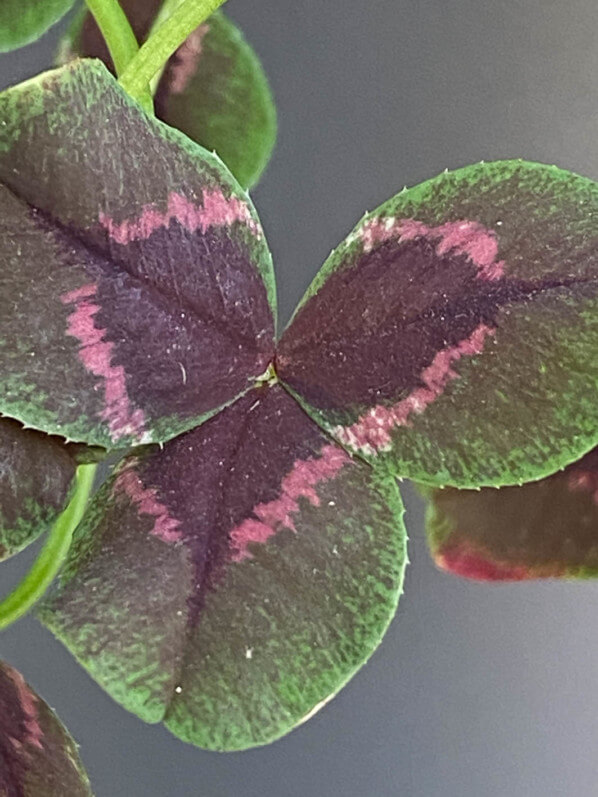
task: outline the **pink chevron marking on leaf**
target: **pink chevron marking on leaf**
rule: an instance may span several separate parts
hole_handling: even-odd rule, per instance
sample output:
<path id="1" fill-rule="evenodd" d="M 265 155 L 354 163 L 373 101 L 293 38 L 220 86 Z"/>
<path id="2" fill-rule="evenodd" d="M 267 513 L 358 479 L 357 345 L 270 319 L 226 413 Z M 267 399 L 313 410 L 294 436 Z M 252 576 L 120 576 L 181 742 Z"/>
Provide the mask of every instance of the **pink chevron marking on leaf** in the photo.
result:
<path id="1" fill-rule="evenodd" d="M 321 483 L 333 479 L 344 466 L 351 461 L 347 453 L 334 444 L 329 444 L 323 447 L 319 458 L 306 460 L 297 460 L 290 471 L 282 478 L 280 497 L 269 502 L 256 505 L 253 509 L 254 518 L 247 518 L 231 531 L 229 537 L 233 561 L 240 561 L 253 557 L 248 547 L 252 543 L 264 543 L 282 528 L 286 528 L 296 531 L 292 516 L 300 511 L 299 498 L 305 498 L 314 506 L 320 506 L 320 500 L 315 488 Z"/>
<path id="2" fill-rule="evenodd" d="M 122 246 L 135 241 L 148 239 L 156 230 L 168 227 L 171 221 L 175 220 L 184 228 L 192 233 L 198 230 L 204 233 L 211 227 L 226 227 L 238 222 L 246 225 L 257 238 L 261 237 L 261 229 L 252 215 L 248 204 L 238 197 L 226 198 L 220 188 L 203 190 L 202 203 L 200 207 L 177 192 L 171 192 L 168 198 L 167 209 L 163 212 L 151 205 L 144 208 L 139 218 L 118 223 L 104 213 L 100 213 L 100 223 L 107 231 L 111 239 Z"/>
<path id="3" fill-rule="evenodd" d="M 540 578 L 559 578 L 567 575 L 567 570 L 561 565 L 554 563 L 533 566 L 493 561 L 480 552 L 472 549 L 464 543 L 459 543 L 433 553 L 435 564 L 441 569 L 458 576 L 479 581 L 491 582 L 512 581 L 521 581 Z"/>
<path id="4" fill-rule="evenodd" d="M 75 289 L 65 294 L 61 297 L 61 301 L 65 304 L 76 304 L 85 299 L 88 299 L 96 295 L 97 287 L 95 284 L 88 284 L 76 289 Z"/>
<path id="5" fill-rule="evenodd" d="M 486 338 L 495 336 L 495 330 L 481 323 L 469 337 L 455 345 L 438 352 L 429 366 L 422 371 L 421 378 L 424 386 L 415 389 L 404 399 L 391 407 L 377 406 L 369 410 L 350 426 L 336 426 L 331 433 L 343 444 L 352 449 L 361 451 L 372 457 L 381 451 L 389 450 L 392 444 L 391 431 L 396 428 L 411 425 L 411 415 L 419 415 L 443 393 L 450 382 L 458 378 L 458 374 L 451 366 L 465 356 L 473 356 L 482 353 Z"/>
<path id="6" fill-rule="evenodd" d="M 37 698 L 31 691 L 25 682 L 23 676 L 17 671 L 11 668 L 7 668 L 6 672 L 14 684 L 17 691 L 17 695 L 21 709 L 25 718 L 23 723 L 25 730 L 25 737 L 24 742 L 40 749 L 44 748 L 42 740 L 44 735 L 39 721 L 37 705 Z M 16 747 L 20 747 L 21 743 L 17 740 L 13 738 L 13 743 Z"/>
<path id="7" fill-rule="evenodd" d="M 498 260 L 498 242 L 495 232 L 486 228 L 476 221 L 466 220 L 450 222 L 434 227 L 413 219 L 396 219 L 389 217 L 385 219 L 377 219 L 366 222 L 358 231 L 366 252 L 371 251 L 377 244 L 397 238 L 402 242 L 412 241 L 421 238 L 426 238 L 435 241 L 438 257 L 452 252 L 456 255 L 464 255 L 478 268 L 478 278 L 492 282 L 504 276 L 505 261 Z"/>
<path id="8" fill-rule="evenodd" d="M 149 515 L 154 519 L 154 523 L 151 534 L 168 543 L 173 543 L 182 540 L 183 536 L 178 520 L 171 516 L 169 510 L 158 498 L 157 490 L 153 488 L 146 488 L 135 469 L 136 461 L 119 473 L 114 485 L 114 491 L 124 493 L 138 509 L 141 514 Z"/>
<path id="9" fill-rule="evenodd" d="M 89 284 L 64 294 L 61 298 L 62 304 L 75 306 L 68 320 L 68 334 L 78 339 L 80 343 L 79 358 L 89 372 L 103 380 L 105 404 L 105 408 L 99 416 L 108 423 L 113 443 L 128 436 L 141 443 L 150 441 L 144 430 L 146 417 L 141 409 L 133 410 L 127 392 L 125 372 L 123 366 L 114 366 L 111 361 L 114 344 L 103 339 L 107 331 L 95 326 L 95 316 L 100 309 L 99 305 L 92 301 L 97 292 L 97 285 Z"/>
<path id="10" fill-rule="evenodd" d="M 529 568 L 519 565 L 509 565 L 491 561 L 485 558 L 480 553 L 467 549 L 464 545 L 437 552 L 434 557 L 435 564 L 441 569 L 455 575 L 480 581 L 522 581 L 531 577 Z"/>
<path id="11" fill-rule="evenodd" d="M 179 48 L 176 52 L 175 57 L 169 72 L 169 76 L 170 80 L 169 87 L 172 93 L 177 95 L 183 93 L 197 70 L 203 47 L 203 40 L 211 28 L 209 24 L 203 24 L 193 31 L 184 43 Z"/>

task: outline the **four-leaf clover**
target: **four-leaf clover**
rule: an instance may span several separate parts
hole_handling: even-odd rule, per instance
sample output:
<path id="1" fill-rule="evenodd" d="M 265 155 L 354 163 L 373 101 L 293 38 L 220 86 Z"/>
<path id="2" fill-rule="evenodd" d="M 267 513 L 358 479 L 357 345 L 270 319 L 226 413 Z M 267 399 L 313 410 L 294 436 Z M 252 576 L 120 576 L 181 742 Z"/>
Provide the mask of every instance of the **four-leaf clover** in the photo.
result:
<path id="1" fill-rule="evenodd" d="M 40 608 L 40 617 L 114 698 L 149 722 L 162 722 L 183 739 L 209 748 L 238 749 L 271 741 L 305 719 L 340 689 L 376 647 L 396 608 L 406 560 L 403 512 L 395 478 L 407 476 L 429 486 L 507 486 L 547 476 L 585 454 L 598 440 L 595 402 L 598 286 L 595 245 L 598 187 L 591 181 L 551 167 L 517 161 L 474 165 L 403 192 L 366 217 L 327 261 L 276 345 L 274 276 L 264 234 L 250 200 L 218 158 L 140 110 L 98 61 L 80 61 L 0 94 L 0 201 L 5 232 L 0 285 L 0 412 L 44 433 L 110 450 L 134 447 L 96 497 L 80 527 L 58 586 Z"/>

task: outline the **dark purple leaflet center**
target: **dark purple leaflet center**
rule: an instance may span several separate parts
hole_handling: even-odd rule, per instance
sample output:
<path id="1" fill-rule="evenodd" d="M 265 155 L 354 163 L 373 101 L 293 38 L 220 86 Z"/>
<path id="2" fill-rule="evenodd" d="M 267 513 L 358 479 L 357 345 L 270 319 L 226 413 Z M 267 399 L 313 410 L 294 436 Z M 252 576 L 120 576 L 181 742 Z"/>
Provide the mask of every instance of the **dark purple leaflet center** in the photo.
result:
<path id="1" fill-rule="evenodd" d="M 182 542 L 188 547 L 195 569 L 195 591 L 190 595 L 191 625 L 197 623 L 205 590 L 217 586 L 220 571 L 230 562 L 239 562 L 251 557 L 251 545 L 264 543 L 281 530 L 293 528 L 293 515 L 300 511 L 300 501 L 317 502 L 316 485 L 333 477 L 350 459 L 340 447 L 330 443 L 294 400 L 279 386 L 265 386 L 254 390 L 197 429 L 180 436 L 166 445 L 160 454 L 143 461 L 134 459 L 116 478 L 113 494 L 124 496 L 136 506 L 140 515 L 152 517 L 152 534 L 171 544 Z"/>
<path id="2" fill-rule="evenodd" d="M 359 230 L 364 250 L 349 267 L 333 273 L 317 294 L 306 301 L 283 337 L 277 352 L 277 369 L 282 379 L 314 407 L 335 412 L 351 407 L 366 408 L 403 399 L 405 405 L 393 409 L 406 418 L 416 406 L 435 400 L 452 377 L 451 364 L 462 357 L 481 353 L 487 340 L 495 334 L 498 313 L 509 304 L 530 301 L 542 291 L 583 283 L 581 278 L 546 277 L 535 281 L 510 278 L 505 272 L 505 263 L 499 260 L 496 236 L 476 222 L 464 220 L 430 228 L 415 219 L 394 220 L 378 220 Z"/>
<path id="3" fill-rule="evenodd" d="M 245 205 L 235 198 L 226 200 L 219 191 L 205 192 L 201 208 L 173 192 L 165 214 L 148 207 L 138 219 L 117 224 L 105 216 L 99 220 L 106 233 L 90 231 L 89 238 L 109 239 L 98 247 L 110 251 L 110 262 L 100 255 L 86 264 L 92 281 L 60 297 L 69 310 L 68 333 L 80 342 L 79 358 L 88 371 L 103 381 L 106 405 L 102 417 L 109 422 L 114 441 L 128 434 L 143 442 L 145 415 L 158 416 L 166 403 L 171 412 L 185 414 L 225 403 L 247 386 L 247 375 L 265 372 L 272 357 L 273 324 L 264 322 L 271 316 L 263 283 L 242 245 L 226 234 L 226 226 L 239 221 L 258 233 Z M 140 340 L 145 348 L 145 365 L 139 362 Z M 206 376 L 209 376 L 210 396 L 206 395 Z M 227 363 L 235 363 L 234 370 L 221 365 Z M 198 244 L 199 236 L 205 241 L 203 250 Z"/>

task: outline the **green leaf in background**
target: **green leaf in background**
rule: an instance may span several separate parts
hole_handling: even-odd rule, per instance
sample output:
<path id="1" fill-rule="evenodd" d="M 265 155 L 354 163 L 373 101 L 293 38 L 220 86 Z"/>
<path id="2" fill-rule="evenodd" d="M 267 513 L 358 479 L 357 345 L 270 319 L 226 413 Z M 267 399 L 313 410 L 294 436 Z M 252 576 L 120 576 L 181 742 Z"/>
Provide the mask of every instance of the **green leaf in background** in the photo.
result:
<path id="1" fill-rule="evenodd" d="M 394 480 L 381 476 L 328 439 L 279 385 L 256 389 L 201 426 L 154 450 L 129 458 L 97 495 L 86 518 L 76 533 L 70 557 L 56 587 L 38 611 L 41 619 L 70 649 L 87 670 L 119 703 L 148 722 L 162 722 L 181 739 L 217 751 L 241 749 L 270 742 L 304 721 L 340 689 L 376 648 L 394 613 L 400 592 L 406 559 L 402 503 Z"/>
<path id="2" fill-rule="evenodd" d="M 190 36 L 169 61 L 156 92 L 156 112 L 159 118 L 180 130 L 207 149 L 217 153 L 244 187 L 251 187 L 256 183 L 268 162 L 276 140 L 276 112 L 270 89 L 260 61 L 237 27 L 222 13 L 216 12 Z M 77 21 L 61 45 L 59 56 L 62 63 L 78 56 L 97 57 L 112 68 L 112 63 L 104 41 L 91 14 Z M 122 5 L 140 42 L 145 40 L 161 4 L 160 0 L 123 0 Z"/>
<path id="3" fill-rule="evenodd" d="M 0 796 L 5 797 L 92 797 L 90 785 L 78 754 L 77 745 L 51 709 L 27 684 L 20 673 L 0 660 Z"/>
<path id="4" fill-rule="evenodd" d="M 74 0 L 0 0 L 0 52 L 4 52 L 19 48 L 37 39 L 50 27 L 54 24 L 72 7 Z"/>
<path id="5" fill-rule="evenodd" d="M 160 442 L 196 425 L 251 387 L 265 372 L 273 358 L 275 289 L 271 258 L 259 221 L 247 196 L 221 161 L 175 130 L 148 116 L 121 89 L 98 60 L 81 60 L 0 93 L 0 213 L 3 245 L 0 254 L 0 412 L 32 427 L 76 441 L 111 449 L 138 443 Z"/>
<path id="6" fill-rule="evenodd" d="M 156 95 L 156 108 L 159 118 L 180 129 L 207 149 L 215 150 L 243 186 L 250 187 L 257 182 L 269 160 L 276 140 L 276 111 L 267 81 L 259 60 L 237 27 L 222 14 L 217 12 L 187 40 L 170 61 Z"/>
<path id="7" fill-rule="evenodd" d="M 459 576 L 486 581 L 514 581 L 548 577 L 575 578 L 594 577 L 598 575 L 598 450 L 595 449 L 578 462 L 548 478 L 519 487 L 487 488 L 477 491 L 459 490 L 452 488 L 422 490 L 430 502 L 427 517 L 427 534 L 432 556 L 439 567 Z"/>
<path id="8" fill-rule="evenodd" d="M 0 417 L 0 560 L 5 559 L 20 551 L 48 529 L 68 503 L 75 476 L 75 460 L 68 448 L 60 440 L 35 431 L 23 429 L 19 423 Z"/>
<path id="9" fill-rule="evenodd" d="M 551 166 L 516 161 L 477 164 L 442 175 L 396 196 L 366 217 L 323 266 L 283 336 L 277 352 L 277 373 L 316 421 L 347 448 L 392 473 L 430 484 L 469 487 L 514 484 L 546 476 L 586 454 L 598 441 L 598 233 L 598 183 Z"/>

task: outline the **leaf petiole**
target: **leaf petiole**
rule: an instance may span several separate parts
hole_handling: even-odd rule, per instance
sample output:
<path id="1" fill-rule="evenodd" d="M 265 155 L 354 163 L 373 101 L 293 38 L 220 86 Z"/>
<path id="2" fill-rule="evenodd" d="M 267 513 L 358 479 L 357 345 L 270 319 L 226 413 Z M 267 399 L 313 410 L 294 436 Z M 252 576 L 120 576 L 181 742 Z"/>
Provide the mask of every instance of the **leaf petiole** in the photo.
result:
<path id="1" fill-rule="evenodd" d="M 154 77 L 177 49 L 199 25 L 207 19 L 226 0 L 183 0 L 167 19 L 153 33 L 130 62 L 120 77 L 119 83 L 135 100 L 140 101 Z"/>
<path id="2" fill-rule="evenodd" d="M 139 49 L 137 40 L 125 13 L 117 0 L 86 0 L 87 5 L 97 24 L 105 40 L 111 55 L 117 75 L 122 74 Z"/>
<path id="3" fill-rule="evenodd" d="M 70 546 L 73 533 L 83 516 L 92 487 L 97 466 L 96 464 L 87 464 L 78 466 L 76 478 L 76 489 L 68 506 L 55 522 L 39 555 L 29 572 L 21 582 L 0 604 L 0 630 L 4 629 L 26 614 L 45 593 L 64 562 Z"/>
<path id="4" fill-rule="evenodd" d="M 185 0 L 164 0 L 151 26 L 147 39 L 151 37 Z M 166 60 L 153 77 L 150 83 L 150 92 L 154 97 L 167 64 Z"/>
<path id="5" fill-rule="evenodd" d="M 139 44 L 127 17 L 117 0 L 86 0 L 87 7 L 93 16 L 104 38 L 112 59 L 118 77 L 125 72 L 129 64 L 139 51 Z M 146 90 L 139 93 L 136 99 L 148 113 L 153 114 L 153 100 L 146 86 Z"/>

